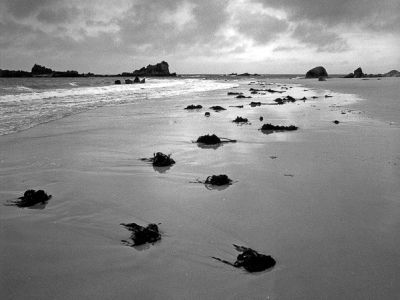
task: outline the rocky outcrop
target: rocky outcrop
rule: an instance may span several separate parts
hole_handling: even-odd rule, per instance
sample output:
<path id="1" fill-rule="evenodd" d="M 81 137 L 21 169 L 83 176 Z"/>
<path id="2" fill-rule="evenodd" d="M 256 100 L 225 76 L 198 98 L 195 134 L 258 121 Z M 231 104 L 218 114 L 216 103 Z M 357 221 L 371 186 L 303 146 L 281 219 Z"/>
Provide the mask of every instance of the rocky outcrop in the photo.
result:
<path id="1" fill-rule="evenodd" d="M 319 66 L 309 70 L 306 74 L 306 78 L 315 78 L 324 77 L 328 77 L 328 74 L 325 68 L 321 66 Z"/>
<path id="2" fill-rule="evenodd" d="M 390 72 L 383 74 L 383 77 L 400 77 L 400 72 L 396 70 L 391 70 Z"/>
<path id="3" fill-rule="evenodd" d="M 365 76 L 360 66 L 359 69 L 358 67 L 355 71 L 354 69 L 354 78 L 361 78 Z"/>
<path id="4" fill-rule="evenodd" d="M 53 70 L 49 68 L 44 67 L 46 66 L 43 66 L 36 64 L 32 67 L 31 71 L 32 75 L 49 75 L 53 73 Z"/>
<path id="5" fill-rule="evenodd" d="M 132 75 L 137 76 L 148 76 L 146 77 L 153 76 L 176 76 L 176 73 L 170 73 L 168 63 L 164 61 L 160 62 L 162 63 L 158 63 L 155 65 L 149 65 L 138 70 L 133 71 Z"/>

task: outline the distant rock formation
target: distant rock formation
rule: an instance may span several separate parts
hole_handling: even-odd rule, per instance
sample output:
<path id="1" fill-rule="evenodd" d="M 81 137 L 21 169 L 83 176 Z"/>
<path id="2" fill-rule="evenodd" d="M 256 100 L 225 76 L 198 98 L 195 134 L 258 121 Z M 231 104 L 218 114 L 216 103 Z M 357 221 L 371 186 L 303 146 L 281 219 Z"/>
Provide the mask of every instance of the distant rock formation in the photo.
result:
<path id="1" fill-rule="evenodd" d="M 387 73 L 383 74 L 383 77 L 400 77 L 400 72 L 396 70 L 392 70 Z"/>
<path id="2" fill-rule="evenodd" d="M 354 71 L 354 73 L 349 73 L 349 74 L 344 76 L 344 78 L 366 78 L 387 77 L 400 77 L 400 72 L 396 70 L 392 70 L 384 74 L 366 74 L 362 72 L 361 66 Z"/>
<path id="3" fill-rule="evenodd" d="M 78 72 L 73 70 L 61 71 L 53 71 L 52 69 L 36 64 L 32 67 L 31 72 L 32 76 L 37 77 L 80 77 L 84 76 L 83 74 L 79 74 Z"/>
<path id="4" fill-rule="evenodd" d="M 0 69 L 0 77 L 6 77 L 10 78 L 15 77 L 32 77 L 32 75 L 30 72 L 19 70 L 4 70 Z"/>
<path id="5" fill-rule="evenodd" d="M 328 74 L 325 68 L 321 66 L 319 66 L 309 70 L 306 74 L 306 78 L 313 78 L 328 77 Z"/>
<path id="6" fill-rule="evenodd" d="M 49 68 L 44 67 L 46 66 L 43 66 L 36 64 L 32 67 L 31 71 L 32 75 L 49 75 L 53 73 L 53 70 Z"/>
<path id="7" fill-rule="evenodd" d="M 153 76 L 176 76 L 176 73 L 170 73 L 169 70 L 169 66 L 167 62 L 163 61 L 160 63 L 155 64 L 157 65 L 149 65 L 138 70 L 133 71 L 132 75 L 135 76 L 148 76 L 146 77 Z"/>
<path id="8" fill-rule="evenodd" d="M 354 78 L 361 78 L 365 76 L 360 66 L 359 69 L 358 67 L 355 71 L 354 69 Z"/>

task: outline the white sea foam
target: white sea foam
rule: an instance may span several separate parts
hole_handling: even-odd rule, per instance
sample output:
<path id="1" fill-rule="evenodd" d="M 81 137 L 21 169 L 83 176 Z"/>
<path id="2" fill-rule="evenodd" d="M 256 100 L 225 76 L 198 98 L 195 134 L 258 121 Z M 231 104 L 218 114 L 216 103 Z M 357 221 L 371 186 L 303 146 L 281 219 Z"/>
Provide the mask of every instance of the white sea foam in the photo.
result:
<path id="1" fill-rule="evenodd" d="M 0 96 L 0 135 L 7 134 L 29 128 L 39 124 L 58 119 L 66 116 L 102 106 L 129 103 L 141 100 L 148 99 L 162 98 L 192 93 L 229 88 L 238 85 L 234 83 L 219 82 L 211 80 L 189 79 L 148 79 L 146 84 L 131 84 L 79 87 L 38 90 L 30 89 L 23 93 L 12 93 Z"/>

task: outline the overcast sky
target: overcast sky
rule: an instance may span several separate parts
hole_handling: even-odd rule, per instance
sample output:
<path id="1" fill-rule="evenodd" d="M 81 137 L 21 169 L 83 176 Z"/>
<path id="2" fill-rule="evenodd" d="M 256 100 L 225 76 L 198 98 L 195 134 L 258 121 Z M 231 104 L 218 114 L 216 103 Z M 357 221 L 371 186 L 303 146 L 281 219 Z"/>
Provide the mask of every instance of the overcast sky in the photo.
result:
<path id="1" fill-rule="evenodd" d="M 317 65 L 324 65 L 330 73 L 349 73 L 360 65 L 366 73 L 378 73 L 400 68 L 400 0 L 190 0 L 122 0 L 116 1 L 94 0 L 0 0 L 0 68 L 30 70 L 34 62 L 59 70 L 73 69 L 81 72 L 114 73 L 129 71 L 164 60 L 170 63 L 170 70 L 179 73 L 223 73 L 240 72 L 263 73 L 303 73 Z"/>

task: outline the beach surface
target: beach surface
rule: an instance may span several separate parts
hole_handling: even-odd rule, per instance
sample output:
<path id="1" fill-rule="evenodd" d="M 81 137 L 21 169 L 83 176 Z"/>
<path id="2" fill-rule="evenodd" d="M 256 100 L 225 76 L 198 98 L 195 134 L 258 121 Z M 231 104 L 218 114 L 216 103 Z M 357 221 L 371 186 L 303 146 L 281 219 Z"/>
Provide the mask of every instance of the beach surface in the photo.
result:
<path id="1" fill-rule="evenodd" d="M 210 90 L 97 108 L 39 125 L 24 131 L 0 136 L 0 299 L 345 299 L 394 299 L 400 297 L 400 161 L 399 90 L 398 79 L 356 80 L 333 79 L 329 81 L 245 78 L 235 82 L 236 88 Z M 235 262 L 237 254 L 232 244 L 246 246 L 276 258 L 277 265 L 269 271 L 251 274 L 214 260 L 213 256 Z M 162 232 L 162 241 L 139 248 L 127 247 L 120 242 L 131 234 L 119 224 L 133 222 L 143 225 L 156 222 Z M 5 204 L 18 198 L 26 189 L 43 189 L 53 196 L 46 206 L 35 209 L 23 209 Z M 177 163 L 168 169 L 157 169 L 140 159 L 159 151 L 171 155 Z M 198 136 L 212 133 L 238 141 L 215 148 L 199 147 L 194 141 Z M 214 174 L 226 174 L 235 181 L 228 187 L 213 190 L 194 181 Z M 239 99 L 227 95 L 228 91 L 242 92 L 249 97 L 251 87 L 281 90 L 283 84 L 288 88 L 283 94 L 252 95 L 252 99 Z M 265 123 L 299 126 L 298 131 L 265 133 L 258 129 Z M 251 100 L 273 105 L 273 99 L 287 95 L 308 100 L 280 105 L 249 106 Z M 247 117 L 251 124 L 238 125 L 231 122 L 237 116 Z M 193 111 L 183 110 L 188 104 L 201 104 L 204 109 Z M 213 105 L 220 105 L 228 109 L 218 113 L 207 108 Z M 248 84 L 260 80 L 271 85 Z M 203 115 L 207 110 L 212 115 L 208 118 Z M 243 104 L 244 108 L 230 107 Z"/>

